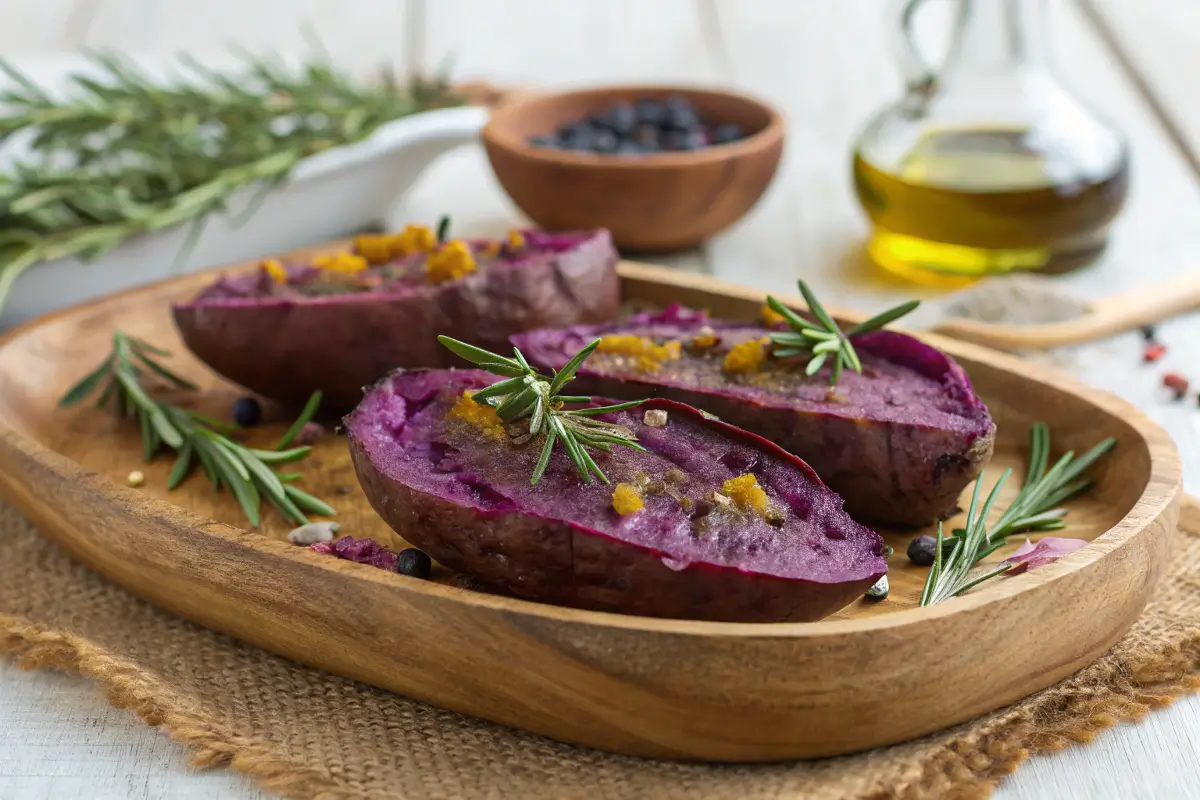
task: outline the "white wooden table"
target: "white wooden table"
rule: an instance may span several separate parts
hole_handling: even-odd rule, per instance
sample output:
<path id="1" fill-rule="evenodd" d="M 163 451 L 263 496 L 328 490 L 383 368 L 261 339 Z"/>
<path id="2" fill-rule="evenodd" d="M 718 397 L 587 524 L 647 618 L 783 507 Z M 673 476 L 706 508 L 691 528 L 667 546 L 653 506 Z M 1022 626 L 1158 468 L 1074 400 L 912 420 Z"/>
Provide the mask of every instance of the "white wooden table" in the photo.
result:
<path id="1" fill-rule="evenodd" d="M 885 3 L 873 0 L 418 0 L 6 0 L 0 4 L 0 52 L 8 56 L 87 46 L 166 54 L 182 49 L 211 53 L 231 41 L 288 52 L 302 48 L 301 22 L 311 22 L 333 55 L 347 68 L 362 69 L 387 58 L 402 67 L 429 66 L 454 53 L 457 76 L 542 84 L 630 81 L 702 81 L 747 88 L 779 105 L 791 129 L 781 173 L 760 206 L 739 226 L 698 251 L 666 259 L 671 264 L 774 290 L 790 290 L 801 275 L 837 304 L 872 309 L 915 292 L 874 274 L 860 252 L 865 226 L 853 200 L 847 150 L 861 121 L 899 91 L 900 81 L 891 59 Z M 1186 0 L 1049 0 L 1058 70 L 1070 86 L 1124 129 L 1133 143 L 1132 197 L 1102 262 L 1063 281 L 1085 297 L 1200 268 L 1200 3 Z M 76 677 L 22 671 L 0 661 L 0 798 L 262 798 L 248 779 L 228 772 L 191 773 L 183 748 L 127 712 L 110 709 L 90 684 Z M 1031 760 L 997 792 L 997 798 L 1185 798 L 1200 793 L 1200 698 L 1193 698 L 1107 733 L 1090 745 Z M 1158 385 L 1160 370 L 1141 367 L 1136 334 L 1058 356 L 1059 366 L 1136 403 L 1170 431 L 1182 449 L 1188 491 L 1200 494 L 1200 408 L 1169 402 Z M 430 219 L 450 211 L 459 229 L 499 234 L 520 218 L 491 177 L 481 150 L 469 148 L 442 159 L 405 201 L 400 218 Z M 1189 353 L 1200 352 L 1200 320 L 1193 316 L 1161 328 L 1171 351 L 1163 368 L 1197 368 Z"/>

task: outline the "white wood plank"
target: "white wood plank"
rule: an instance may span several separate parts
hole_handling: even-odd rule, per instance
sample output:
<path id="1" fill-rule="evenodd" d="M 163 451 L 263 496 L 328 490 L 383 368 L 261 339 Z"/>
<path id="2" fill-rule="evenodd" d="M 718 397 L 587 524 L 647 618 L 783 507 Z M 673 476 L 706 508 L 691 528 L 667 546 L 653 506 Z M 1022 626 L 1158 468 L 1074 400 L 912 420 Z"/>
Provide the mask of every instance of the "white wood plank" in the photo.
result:
<path id="1" fill-rule="evenodd" d="M 78 38 L 89 19 L 94 7 L 103 0 L 4 0 L 0 14 L 0 53 L 6 56 L 49 50 L 69 49 L 77 44 Z"/>
<path id="2" fill-rule="evenodd" d="M 237 44 L 253 52 L 272 50 L 291 55 L 310 51 L 304 29 L 311 28 L 337 63 L 347 70 L 363 71 L 385 61 L 402 65 L 409 0 L 358 0 L 348 3 L 335 0 L 228 0 L 104 0 L 90 26 L 85 42 L 90 47 L 119 49 L 151 56 L 170 55 L 183 50 L 199 54 L 220 53 Z"/>
<path id="3" fill-rule="evenodd" d="M 912 294 L 930 296 L 935 293 L 885 278 L 868 264 L 861 248 L 868 228 L 853 194 L 850 172 L 851 144 L 868 117 L 898 96 L 901 81 L 891 55 L 891 24 L 881 4 L 867 0 L 844 0 L 838 3 L 775 3 L 770 0 L 745 0 L 717 5 L 735 83 L 766 96 L 785 112 L 790 128 L 784 165 L 767 198 L 740 226 L 711 244 L 712 261 L 720 275 L 782 291 L 802 275 L 839 302 L 875 308 Z M 1097 264 L 1062 280 L 1085 296 L 1169 275 L 1200 262 L 1200 189 L 1183 159 L 1116 62 L 1068 0 L 1047 2 L 1058 71 L 1081 98 L 1115 121 L 1128 135 L 1134 148 L 1132 186 L 1128 205 L 1116 224 L 1110 250 Z"/>
<path id="4" fill-rule="evenodd" d="M 709 81 L 716 77 L 694 1 L 688 0 L 607 0 L 598 3 L 587 0 L 507 0 L 503 2 L 481 2 L 477 0 L 428 0 L 426 52 L 427 63 L 435 63 L 445 56 L 454 56 L 457 69 L 464 76 L 556 86 L 579 83 L 651 82 L 656 81 Z"/>
<path id="5" fill-rule="evenodd" d="M 202 772 L 188 769 L 186 749 L 160 731 L 143 723 L 133 712 L 111 708 L 94 684 L 80 677 L 45 671 L 23 672 L 8 660 L 0 660 L 0 751 L 6 755 L 0 766 L 0 800 L 156 800 L 173 797 L 182 800 L 216 800 L 223 797 L 262 800 L 269 797 L 243 776 L 221 768 Z"/>
<path id="6" fill-rule="evenodd" d="M 1175 0 L 1076 0 L 1104 37 L 1108 39 L 1158 108 L 1165 121 L 1191 153 L 1193 170 L 1200 171 L 1200 107 L 1196 102 L 1196 77 L 1200 70 L 1200 50 L 1197 46 L 1197 34 L 1200 30 L 1200 3 Z"/>

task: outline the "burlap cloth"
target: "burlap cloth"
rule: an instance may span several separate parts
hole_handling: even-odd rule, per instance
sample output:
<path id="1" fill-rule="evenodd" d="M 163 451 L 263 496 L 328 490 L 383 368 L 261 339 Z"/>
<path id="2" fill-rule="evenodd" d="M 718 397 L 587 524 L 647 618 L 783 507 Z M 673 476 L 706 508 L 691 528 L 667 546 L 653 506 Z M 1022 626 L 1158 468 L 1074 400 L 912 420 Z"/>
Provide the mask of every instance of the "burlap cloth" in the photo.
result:
<path id="1" fill-rule="evenodd" d="M 1012 707 L 923 740 L 850 757 L 764 766 L 712 766 L 649 762 L 575 748 L 444 711 L 298 665 L 154 609 L 73 562 L 12 509 L 0 505 L 0 646 L 27 667 L 77 671 L 102 685 L 113 705 L 129 708 L 191 748 L 196 766 L 228 765 L 252 776 L 268 789 L 290 797 L 503 798 L 855 798 L 982 797 L 1029 755 L 1087 741 L 1119 720 L 1135 719 L 1200 684 L 1200 509 L 1189 503 L 1184 512 L 1178 552 L 1158 593 L 1130 634 L 1106 657 L 1071 678 Z"/>

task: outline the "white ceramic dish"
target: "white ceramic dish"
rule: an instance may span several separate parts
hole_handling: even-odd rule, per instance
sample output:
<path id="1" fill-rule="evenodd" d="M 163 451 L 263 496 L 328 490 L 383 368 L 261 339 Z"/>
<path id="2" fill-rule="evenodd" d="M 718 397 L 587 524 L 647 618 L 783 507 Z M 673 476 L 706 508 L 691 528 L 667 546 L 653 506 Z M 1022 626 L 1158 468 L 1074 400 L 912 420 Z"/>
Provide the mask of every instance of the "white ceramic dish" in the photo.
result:
<path id="1" fill-rule="evenodd" d="M 381 222 L 432 161 L 450 149 L 476 140 L 489 114 L 484 107 L 459 107 L 420 113 L 383 126 L 363 142 L 321 153 L 299 163 L 288 183 L 276 189 L 242 225 L 234 225 L 256 191 L 253 187 L 231 198 L 228 214 L 212 215 L 187 255 L 182 257 L 189 225 L 134 239 L 89 263 L 70 258 L 34 265 L 18 279 L 0 317 L 0 330 L 47 312 L 130 287 L 197 270 L 250 259 L 334 239 Z M 68 66 L 78 66 L 78 59 L 64 59 L 51 70 L 61 76 Z"/>

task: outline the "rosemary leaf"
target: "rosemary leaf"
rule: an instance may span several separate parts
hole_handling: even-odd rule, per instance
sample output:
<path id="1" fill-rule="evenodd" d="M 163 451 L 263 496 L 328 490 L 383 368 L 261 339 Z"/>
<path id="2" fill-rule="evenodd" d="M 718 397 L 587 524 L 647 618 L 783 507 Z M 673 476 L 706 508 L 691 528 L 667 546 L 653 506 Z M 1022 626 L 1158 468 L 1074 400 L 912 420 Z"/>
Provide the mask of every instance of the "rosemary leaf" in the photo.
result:
<path id="1" fill-rule="evenodd" d="M 87 375 L 72 387 L 68 391 L 59 401 L 59 407 L 67 407 L 77 404 L 90 394 L 109 373 L 114 358 L 110 355 L 92 372 Z"/>
<path id="2" fill-rule="evenodd" d="M 301 460 L 308 456 L 313 449 L 308 446 L 302 446 L 283 451 L 272 451 L 256 449 L 249 449 L 245 450 L 256 460 L 264 464 L 273 465 L 288 463 Z"/>
<path id="3" fill-rule="evenodd" d="M 1050 434 L 1043 422 L 1032 425 L 1030 436 L 1030 459 L 1025 482 L 1015 498 L 989 528 L 988 522 L 994 503 L 1011 470 L 1004 472 L 977 514 L 978 498 L 983 475 L 976 481 L 964 528 L 954 530 L 949 555 L 943 557 L 943 532 L 939 522 L 935 559 L 922 592 L 921 606 L 930 605 L 953 598 L 1010 569 L 1006 562 L 982 571 L 973 570 L 981 560 L 1005 545 L 1009 536 L 1024 531 L 1044 532 L 1064 529 L 1067 510 L 1055 506 L 1089 487 L 1092 481 L 1078 477 L 1115 446 L 1115 440 L 1106 438 L 1077 459 L 1073 452 L 1065 453 L 1049 470 Z"/>
<path id="4" fill-rule="evenodd" d="M 276 445 L 275 449 L 281 451 L 290 446 L 306 424 L 314 418 L 320 406 L 323 396 L 322 391 L 318 390 L 312 394 L 297 418 Z"/>
<path id="5" fill-rule="evenodd" d="M 477 403 L 486 405 L 485 401 L 490 398 L 504 396 L 521 389 L 526 383 L 524 373 L 519 377 L 514 377 L 504 381 L 501 381 L 476 392 L 471 396 Z"/>
<path id="6" fill-rule="evenodd" d="M 535 486 L 544 475 L 555 445 L 560 443 L 583 483 L 589 483 L 594 475 L 607 484 L 608 478 L 587 449 L 611 452 L 613 444 L 643 450 L 632 431 L 619 425 L 589 418 L 596 415 L 613 413 L 638 406 L 642 401 L 634 401 L 594 408 L 566 409 L 564 404 L 590 404 L 592 397 L 558 394 L 574 377 L 579 368 L 598 346 L 599 338 L 585 346 L 548 380 L 530 365 L 519 349 L 514 348 L 514 357 L 510 359 L 445 336 L 439 336 L 438 340 L 455 354 L 494 374 L 507 378 L 472 394 L 476 402 L 493 406 L 501 422 L 510 423 L 529 416 L 529 435 L 545 437 L 530 482 Z"/>
<path id="7" fill-rule="evenodd" d="M 874 316 L 863 322 L 853 327 L 845 334 L 848 338 L 863 333 L 879 329 L 892 322 L 910 313 L 920 305 L 920 300 L 912 300 Z"/>
<path id="8" fill-rule="evenodd" d="M 800 316 L 771 295 L 767 297 L 767 305 L 785 318 L 792 331 L 773 333 L 769 337 L 775 346 L 774 353 L 777 357 L 810 356 L 806 369 L 806 375 L 811 376 L 817 373 L 825 363 L 831 363 L 831 386 L 836 386 L 845 368 L 862 373 L 861 361 L 851 341 L 851 337 L 871 330 L 875 330 L 911 312 L 919 306 L 919 301 L 910 301 L 876 315 L 845 332 L 839 327 L 804 281 L 799 281 L 798 285 L 811 313 L 817 318 L 815 323 Z"/>
<path id="9" fill-rule="evenodd" d="M 536 485 L 545 472 L 556 441 L 558 437 L 557 428 L 551 424 L 544 438 L 544 443 L 530 481 L 531 485 Z"/>
<path id="10" fill-rule="evenodd" d="M 59 406 L 78 403 L 109 378 L 97 405 L 102 405 L 111 397 L 117 397 L 117 411 L 123 416 L 136 416 L 141 430 L 143 456 L 150 461 L 164 443 L 178 453 L 166 483 L 169 490 L 177 488 L 189 475 L 194 462 L 199 462 L 208 480 L 218 492 L 223 485 L 229 487 L 252 526 L 260 525 L 259 509 L 263 496 L 295 525 L 307 522 L 305 512 L 333 515 L 334 510 L 319 499 L 287 484 L 300 476 L 277 474 L 273 466 L 302 460 L 312 452 L 310 446 L 287 448 L 302 427 L 317 412 L 321 393 L 315 393 L 276 451 L 246 448 L 224 435 L 237 429 L 196 412 L 165 404 L 151 397 L 139 383 L 146 370 L 180 389 L 194 386 L 156 361 L 167 352 L 117 331 L 113 337 L 113 351 L 100 365 L 66 393 Z"/>
<path id="11" fill-rule="evenodd" d="M 550 395 L 558 394 L 566 383 L 572 380 L 580 367 L 599 345 L 602 339 L 597 338 L 579 351 L 557 372 L 550 385 Z"/>
<path id="12" fill-rule="evenodd" d="M 333 508 L 323 501 L 286 482 L 285 482 L 282 489 L 289 500 L 302 510 L 320 516 L 334 516 L 336 512 Z M 279 475 L 281 481 L 285 476 Z"/>
<path id="13" fill-rule="evenodd" d="M 179 451 L 176 461 L 168 478 L 166 487 L 170 490 L 177 488 L 185 479 L 189 473 L 192 465 L 193 444 L 188 440 Z"/>
<path id="14" fill-rule="evenodd" d="M 499 364 L 514 368 L 521 368 L 520 362 L 484 350 L 444 335 L 439 335 L 437 338 L 440 343 L 456 355 L 474 364 L 482 366 L 486 364 Z M 521 375 L 526 374 L 522 370 Z"/>
<path id="15" fill-rule="evenodd" d="M 603 406 L 578 409 L 566 410 L 560 412 L 561 416 L 582 417 L 587 417 L 617 412 L 642 405 L 645 401 L 644 399 Z M 559 398 L 566 402 L 588 402 L 590 398 L 575 399 Z"/>

